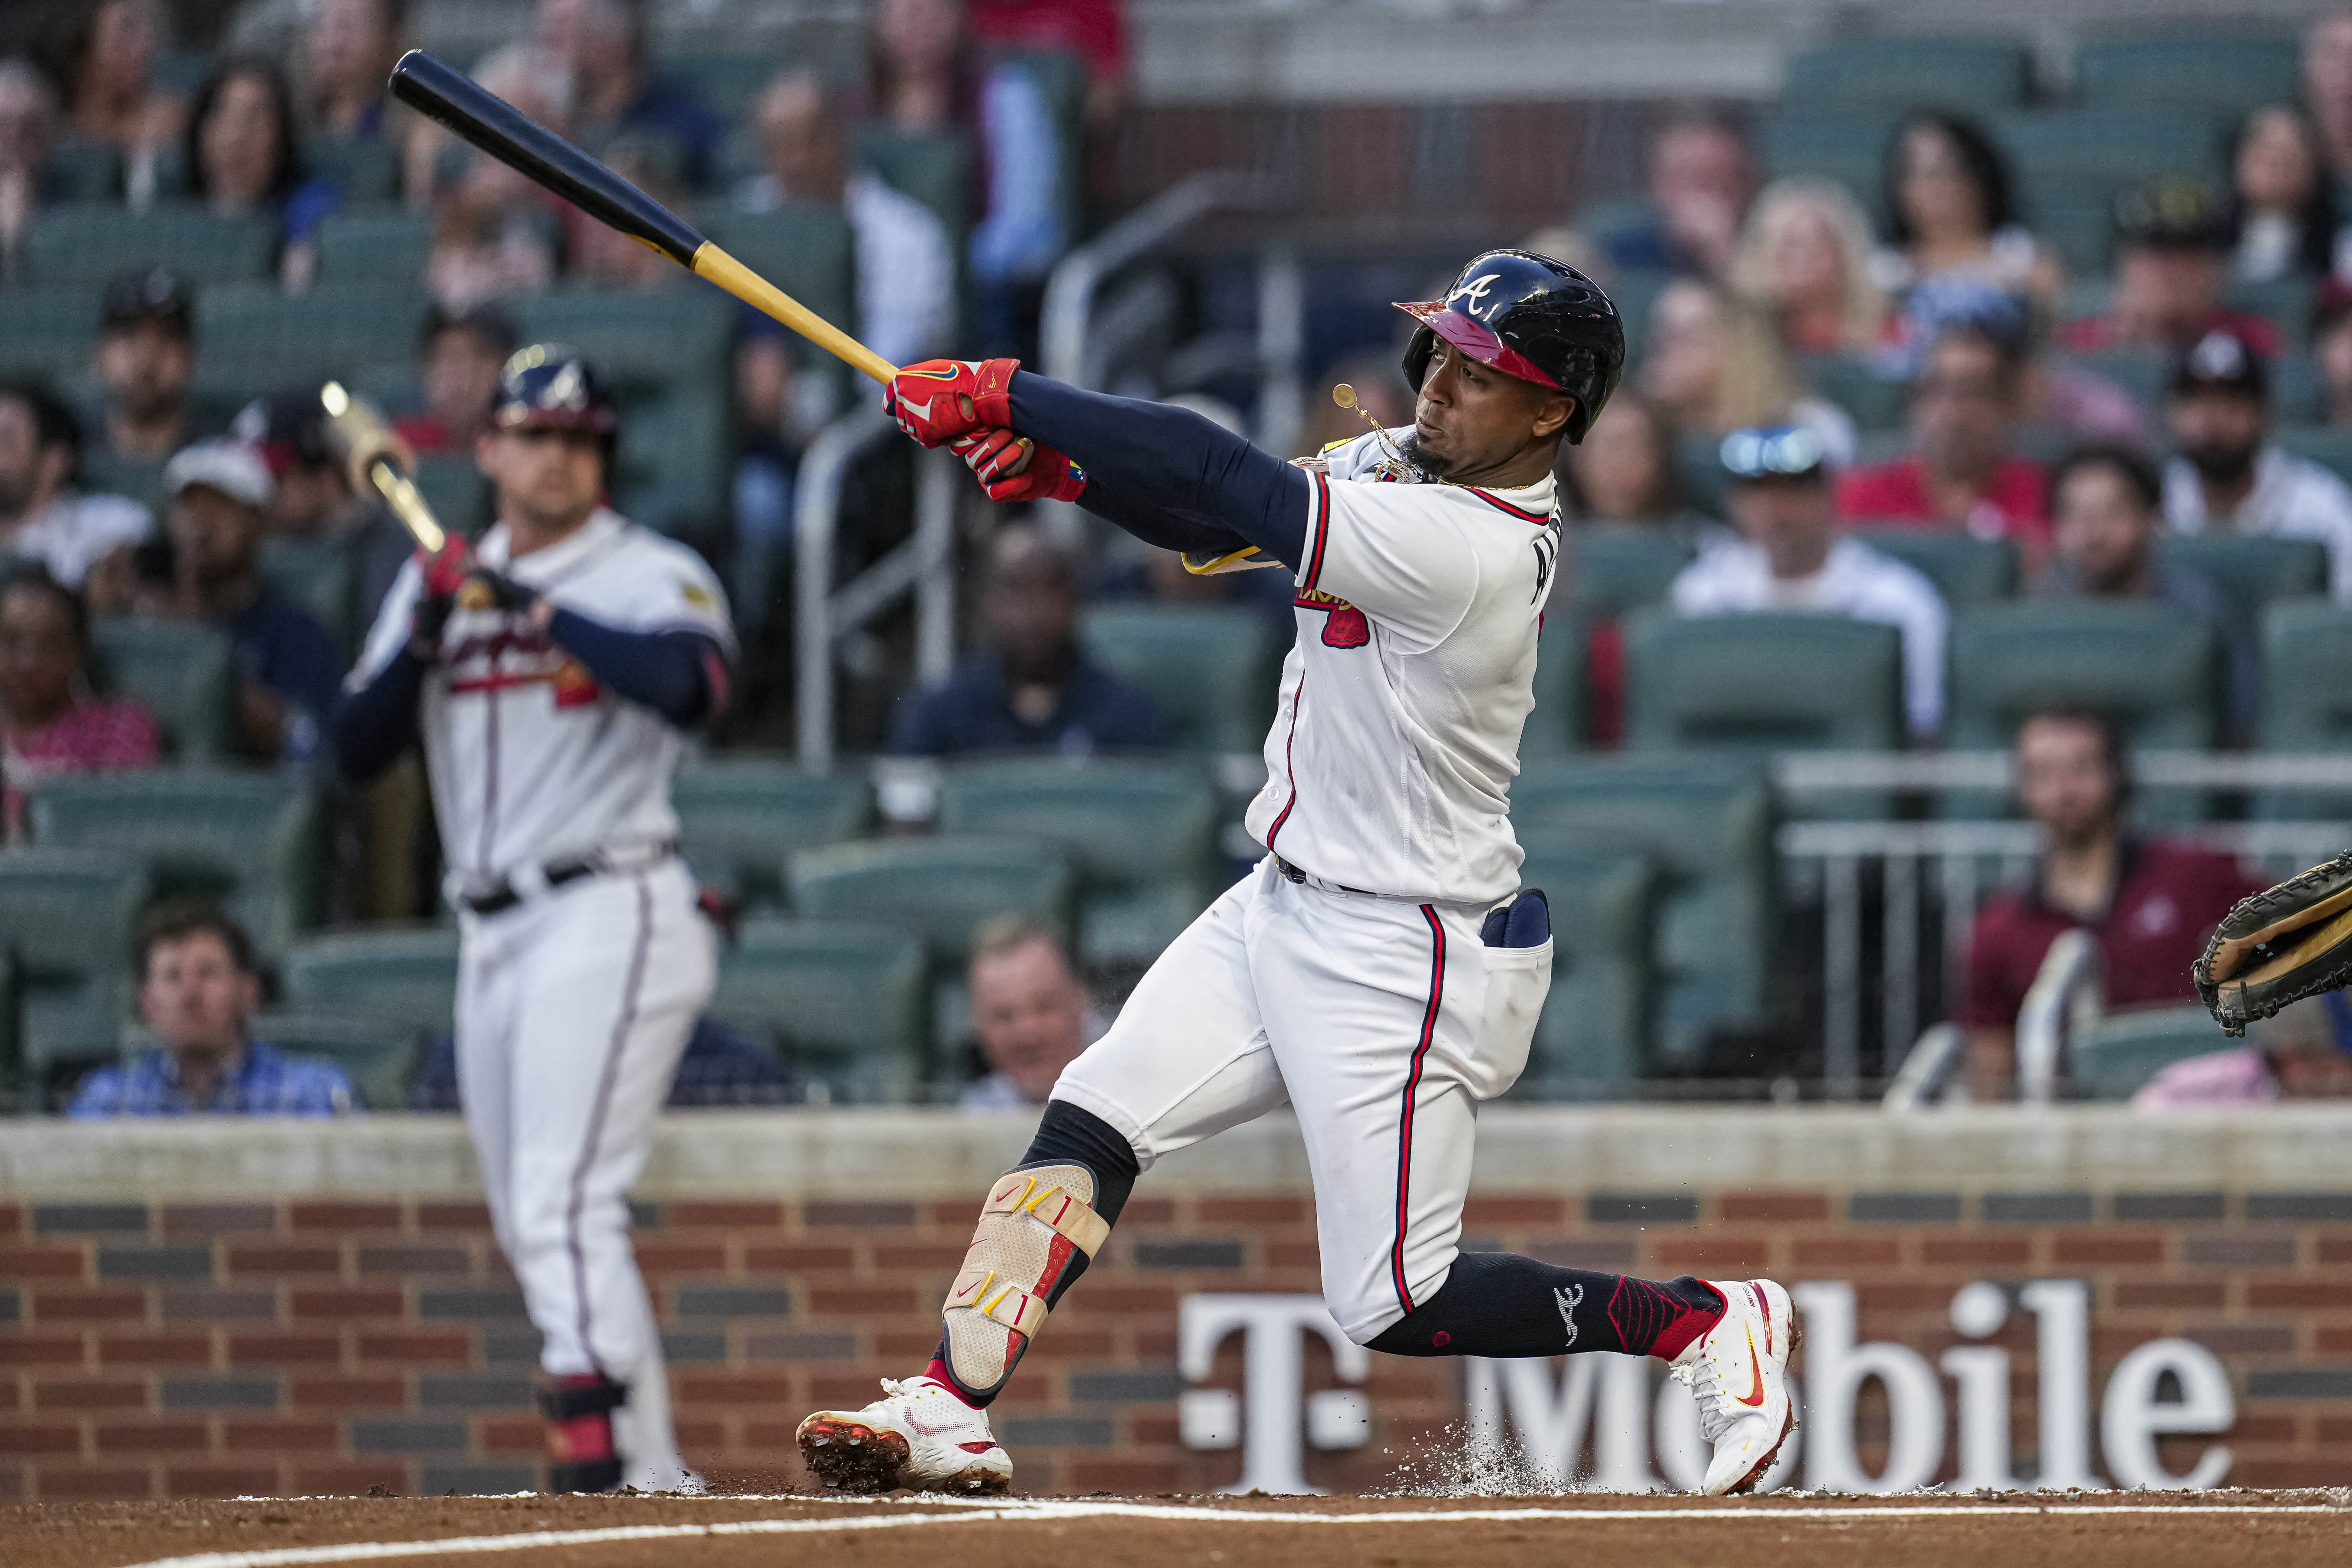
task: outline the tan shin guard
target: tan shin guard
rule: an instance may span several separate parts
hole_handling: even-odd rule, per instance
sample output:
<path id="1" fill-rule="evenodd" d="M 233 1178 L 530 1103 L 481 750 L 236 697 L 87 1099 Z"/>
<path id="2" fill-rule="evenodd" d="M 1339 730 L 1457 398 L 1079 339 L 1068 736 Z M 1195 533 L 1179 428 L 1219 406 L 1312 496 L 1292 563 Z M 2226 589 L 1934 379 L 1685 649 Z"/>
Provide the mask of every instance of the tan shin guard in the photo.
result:
<path id="1" fill-rule="evenodd" d="M 1096 1188 L 1093 1174 L 1082 1165 L 1062 1163 L 1013 1171 L 996 1181 L 983 1206 L 971 1247 L 942 1308 L 948 1364 L 958 1383 L 977 1394 L 1003 1384 L 1024 1345 L 1044 1326 L 1053 1289 L 1066 1275 L 1073 1252 L 1091 1258 L 1108 1237 L 1110 1226 L 1089 1206 Z"/>

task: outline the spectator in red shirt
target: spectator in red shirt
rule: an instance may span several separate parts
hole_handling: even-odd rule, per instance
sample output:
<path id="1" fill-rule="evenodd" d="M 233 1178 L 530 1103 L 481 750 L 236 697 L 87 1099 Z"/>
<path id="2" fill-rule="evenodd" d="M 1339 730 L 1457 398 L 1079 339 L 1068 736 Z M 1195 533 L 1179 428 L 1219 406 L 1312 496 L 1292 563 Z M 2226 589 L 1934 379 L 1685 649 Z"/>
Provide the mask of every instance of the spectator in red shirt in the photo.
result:
<path id="1" fill-rule="evenodd" d="M 57 773 L 141 768 L 155 764 L 160 748 L 155 723 L 136 701 L 101 700 L 92 693 L 88 677 L 89 640 L 87 612 L 79 597 L 37 564 L 25 563 L 0 578 L 0 823 L 8 842 L 22 840 L 26 789 L 41 779 Z"/>
<path id="2" fill-rule="evenodd" d="M 2053 710 L 2030 717 L 2019 730 L 2016 785 L 2021 805 L 2044 833 L 2044 844 L 2031 884 L 1991 899 L 1979 912 L 1971 933 L 1965 986 L 1957 1019 L 1968 1031 L 1971 1094 L 1980 1103 L 2011 1098 L 2017 1014 L 2053 941 L 2067 930 L 2084 929 L 2095 937 L 2105 1008 L 2111 1011 L 2195 1001 L 2189 969 L 2212 928 L 2237 900 L 2259 889 L 2232 858 L 2184 843 L 2129 833 L 2125 817 L 2130 786 L 2119 731 L 2108 718 L 2091 711 Z"/>
<path id="3" fill-rule="evenodd" d="M 2182 352 L 2208 332 L 2221 328 L 2240 335 L 2264 358 L 2275 357 L 2283 344 L 2269 321 L 2222 306 L 2221 297 L 2229 277 L 2233 241 L 2229 212 L 2216 195 L 2199 180 L 2170 177 L 2126 191 L 2116 203 L 2116 252 L 2114 297 L 2107 311 L 2063 325 L 2057 336 L 2063 347 L 2083 353 L 2133 346 Z"/>
<path id="4" fill-rule="evenodd" d="M 1888 462 L 1850 469 L 1838 484 L 1838 511 L 1849 522 L 1962 529 L 1977 538 L 2014 538 L 2036 559 L 2046 546 L 2049 532 L 2044 477 L 2041 466 L 2012 451 L 2013 431 L 2020 409 L 2026 349 L 2021 331 L 2008 335 L 1978 320 L 1946 326 L 1931 342 L 1914 390 L 1910 421 L 1915 452 Z"/>

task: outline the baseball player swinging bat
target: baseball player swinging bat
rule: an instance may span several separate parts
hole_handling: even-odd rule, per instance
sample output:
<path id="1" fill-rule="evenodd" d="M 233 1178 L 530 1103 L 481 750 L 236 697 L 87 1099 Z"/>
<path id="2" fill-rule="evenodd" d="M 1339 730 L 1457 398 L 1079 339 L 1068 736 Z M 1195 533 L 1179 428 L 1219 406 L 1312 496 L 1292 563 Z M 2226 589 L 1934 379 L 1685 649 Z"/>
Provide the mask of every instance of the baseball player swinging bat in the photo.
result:
<path id="1" fill-rule="evenodd" d="M 662 253 L 694 273 L 764 312 L 886 387 L 898 368 L 778 289 L 602 163 L 425 50 L 411 50 L 395 64 L 387 84 L 394 97 L 612 227 Z"/>

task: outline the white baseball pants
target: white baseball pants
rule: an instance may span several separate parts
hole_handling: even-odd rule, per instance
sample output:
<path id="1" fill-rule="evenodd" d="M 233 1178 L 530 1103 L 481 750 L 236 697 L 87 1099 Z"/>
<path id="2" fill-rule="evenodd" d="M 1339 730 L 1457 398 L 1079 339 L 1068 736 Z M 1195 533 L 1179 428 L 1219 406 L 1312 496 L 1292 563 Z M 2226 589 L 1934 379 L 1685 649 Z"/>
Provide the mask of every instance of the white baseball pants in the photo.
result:
<path id="1" fill-rule="evenodd" d="M 497 1237 L 522 1287 L 530 1317 L 544 1336 L 541 1366 L 552 1375 L 597 1373 L 628 1385 L 628 1402 L 614 1413 L 615 1443 L 625 1462 L 625 1482 L 646 1489 L 671 1489 L 685 1476 L 671 1423 L 666 1370 L 652 1306 L 631 1249 L 626 1193 L 640 1173 L 682 1048 L 715 984 L 715 941 L 684 864 L 674 858 L 638 870 L 587 877 L 488 917 L 463 916 L 456 1036 L 460 1102 L 479 1163 Z"/>
<path id="2" fill-rule="evenodd" d="M 1146 1169 L 1160 1157 L 1289 1103 L 1300 1125 L 1314 1185 L 1325 1299 L 1336 1321 L 1357 1343 L 1368 1342 L 1442 1287 L 1456 1255 L 1473 1159 L 1476 1105 L 1507 1090 L 1521 1073 L 1549 979 L 1553 948 L 1486 948 L 1478 937 L 1486 905 L 1413 903 L 1288 881 L 1270 856 L 1195 921 L 1150 969 L 1108 1032 L 1066 1069 L 1053 1092 L 1124 1132 Z"/>

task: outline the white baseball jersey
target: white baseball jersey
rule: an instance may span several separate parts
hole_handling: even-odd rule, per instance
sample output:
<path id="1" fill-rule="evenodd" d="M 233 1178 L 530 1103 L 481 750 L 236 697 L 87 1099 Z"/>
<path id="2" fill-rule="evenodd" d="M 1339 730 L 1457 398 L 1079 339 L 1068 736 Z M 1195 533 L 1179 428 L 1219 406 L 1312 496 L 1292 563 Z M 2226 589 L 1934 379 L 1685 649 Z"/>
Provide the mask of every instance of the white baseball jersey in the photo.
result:
<path id="1" fill-rule="evenodd" d="M 420 721 L 445 855 L 464 886 L 491 889 L 518 866 L 664 842 L 678 830 L 667 787 L 681 752 L 680 735 L 663 717 L 605 691 L 580 663 L 514 614 L 459 609 L 451 616 L 441 639 L 441 658 L 425 679 Z M 733 638 L 720 586 L 706 563 L 688 548 L 602 509 L 562 542 L 509 561 L 508 528 L 499 523 L 482 539 L 477 556 L 564 608 L 615 629 L 642 632 L 680 628 L 706 633 L 732 652 Z M 408 637 L 422 578 L 414 561 L 404 567 L 386 597 L 350 684 L 362 686 L 391 662 Z"/>
<path id="2" fill-rule="evenodd" d="M 1347 888 L 1418 900 L 1492 902 L 1513 893 L 1522 856 L 1507 816 L 1523 725 L 1532 707 L 1539 620 L 1560 546 L 1551 476 L 1520 489 L 1493 489 L 1399 479 L 1378 437 L 1370 433 L 1328 454 L 1311 480 L 1305 555 L 1296 577 L 1297 640 L 1284 665 L 1277 713 L 1264 749 L 1269 777 L 1246 814 L 1250 833 L 1295 867 Z"/>

